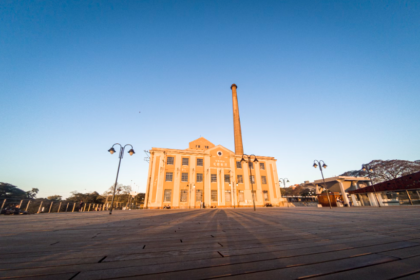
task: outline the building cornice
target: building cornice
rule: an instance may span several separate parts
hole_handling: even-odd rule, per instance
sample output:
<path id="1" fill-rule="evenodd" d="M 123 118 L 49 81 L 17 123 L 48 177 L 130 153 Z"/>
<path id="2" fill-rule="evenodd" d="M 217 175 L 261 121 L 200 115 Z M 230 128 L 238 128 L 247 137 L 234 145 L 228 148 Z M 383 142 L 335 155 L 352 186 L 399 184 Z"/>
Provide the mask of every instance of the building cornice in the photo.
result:
<path id="1" fill-rule="evenodd" d="M 174 153 L 186 154 L 195 155 L 209 155 L 209 152 L 205 150 L 201 151 L 200 150 L 196 150 L 182 149 L 184 150 L 178 149 L 160 148 L 156 148 L 154 147 L 149 151 L 153 152 L 157 152 Z"/>
<path id="2" fill-rule="evenodd" d="M 212 150 L 213 149 L 205 150 L 201 150 L 179 149 L 159 148 L 154 147 L 149 151 L 152 152 L 163 152 L 168 154 L 175 153 L 187 155 L 210 155 L 210 150 Z M 269 160 L 276 161 L 278 160 L 273 157 L 263 156 L 256 156 L 258 160 Z M 232 154 L 231 157 L 237 159 L 242 159 L 242 155 L 238 155 Z"/>

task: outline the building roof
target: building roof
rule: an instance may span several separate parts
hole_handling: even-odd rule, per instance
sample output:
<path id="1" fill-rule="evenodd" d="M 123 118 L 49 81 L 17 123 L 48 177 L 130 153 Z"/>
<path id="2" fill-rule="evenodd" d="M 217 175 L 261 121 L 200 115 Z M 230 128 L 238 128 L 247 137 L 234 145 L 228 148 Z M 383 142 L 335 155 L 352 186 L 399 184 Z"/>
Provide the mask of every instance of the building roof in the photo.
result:
<path id="1" fill-rule="evenodd" d="M 367 177 L 363 177 L 345 176 L 334 176 L 336 177 L 325 178 L 325 182 L 338 181 L 369 181 L 371 180 Z M 317 180 L 314 180 L 313 184 L 314 183 L 316 184 L 323 183 L 323 180 L 321 179 Z"/>
<path id="2" fill-rule="evenodd" d="M 415 173 L 411 174 L 405 176 L 384 182 L 376 184 L 372 186 L 368 186 L 368 187 L 356 190 L 349 191 L 350 194 L 352 194 L 374 192 L 374 190 L 377 192 L 390 191 L 403 190 L 420 188 L 420 172 Z"/>
<path id="3" fill-rule="evenodd" d="M 149 152 L 159 151 L 163 151 L 169 153 L 178 153 L 188 155 L 209 155 L 211 150 L 218 149 L 223 149 L 234 157 L 239 158 L 243 157 L 240 155 L 235 155 L 235 153 L 229 149 L 221 145 L 215 145 L 203 137 L 201 137 L 195 140 L 194 140 L 189 143 L 189 148 L 185 149 L 179 149 L 161 148 L 153 147 Z M 271 160 L 278 161 L 274 157 L 266 156 L 262 156 L 256 155 L 257 159 Z"/>
<path id="4" fill-rule="evenodd" d="M 371 180 L 367 177 L 363 177 L 345 176 L 334 176 L 336 177 L 325 178 L 325 180 L 326 184 L 327 182 L 340 181 L 369 181 Z M 322 184 L 324 181 L 323 179 L 320 179 L 316 180 L 312 181 L 314 182 L 305 181 L 304 184 L 305 185 L 315 185 Z"/>

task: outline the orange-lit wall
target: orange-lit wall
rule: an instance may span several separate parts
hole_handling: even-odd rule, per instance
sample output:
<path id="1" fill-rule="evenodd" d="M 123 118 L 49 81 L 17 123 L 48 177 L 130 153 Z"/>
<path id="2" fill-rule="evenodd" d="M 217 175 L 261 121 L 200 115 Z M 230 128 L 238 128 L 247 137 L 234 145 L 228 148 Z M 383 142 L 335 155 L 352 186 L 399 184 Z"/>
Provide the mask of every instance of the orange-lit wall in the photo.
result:
<path id="1" fill-rule="evenodd" d="M 241 168 L 237 168 L 236 162 L 241 160 L 241 156 L 236 155 L 228 149 L 220 145 L 216 146 L 203 137 L 189 143 L 189 148 L 184 150 L 157 148 L 150 150 L 151 154 L 148 177 L 145 208 L 162 208 L 165 204 L 175 208 L 198 208 L 204 203 L 205 207 L 253 207 L 252 188 L 255 192 L 255 205 L 261 207 L 268 203 L 278 207 L 280 199 L 276 162 L 273 157 L 256 156 L 259 162 L 253 163 L 254 167 L 251 171 L 246 163 L 241 163 Z M 187 201 L 181 202 L 181 190 L 187 190 Z M 164 201 L 165 190 L 171 190 L 170 201 Z M 197 190 L 201 190 L 203 195 L 201 201 L 197 201 L 196 196 Z M 181 181 L 182 173 L 188 173 L 188 182 Z M 173 174 L 172 181 L 166 181 L 166 175 L 169 171 Z M 217 192 L 217 200 L 213 201 L 211 197 L 212 190 Z M 216 174 L 218 182 L 211 182 L 211 174 Z M 243 183 L 237 183 L 237 175 L 243 175 Z M 197 182 L 197 174 L 202 174 L 203 182 Z M 250 171 L 255 179 L 255 183 L 251 185 L 250 178 Z M 239 201 L 239 192 L 244 193 L 244 201 Z M 174 157 L 174 164 L 168 164 L 168 157 Z M 182 165 L 182 158 L 188 158 L 188 165 Z M 203 159 L 203 166 L 197 166 L 197 159 Z M 263 191 L 267 192 L 268 200 L 264 200 Z M 225 182 L 225 175 L 228 175 L 230 182 Z M 260 169 L 260 163 L 264 163 L 265 169 Z M 266 185 L 262 181 L 262 176 L 266 177 Z"/>

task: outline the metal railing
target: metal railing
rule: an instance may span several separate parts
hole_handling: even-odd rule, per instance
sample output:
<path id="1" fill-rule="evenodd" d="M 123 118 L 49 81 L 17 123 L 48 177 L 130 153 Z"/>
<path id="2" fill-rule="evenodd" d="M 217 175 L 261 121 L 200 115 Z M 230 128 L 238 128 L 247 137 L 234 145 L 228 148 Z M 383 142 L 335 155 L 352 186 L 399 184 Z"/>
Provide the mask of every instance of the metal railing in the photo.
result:
<path id="1" fill-rule="evenodd" d="M 9 198 L 0 201 L 0 214 L 31 214 L 54 213 L 77 212 L 108 211 L 111 206 L 111 203 L 85 203 L 81 206 L 80 202 L 68 201 L 59 201 L 39 199 L 22 199 L 24 200 Z M 133 203 L 114 203 L 114 209 L 117 210 L 142 209 L 143 204 Z"/>

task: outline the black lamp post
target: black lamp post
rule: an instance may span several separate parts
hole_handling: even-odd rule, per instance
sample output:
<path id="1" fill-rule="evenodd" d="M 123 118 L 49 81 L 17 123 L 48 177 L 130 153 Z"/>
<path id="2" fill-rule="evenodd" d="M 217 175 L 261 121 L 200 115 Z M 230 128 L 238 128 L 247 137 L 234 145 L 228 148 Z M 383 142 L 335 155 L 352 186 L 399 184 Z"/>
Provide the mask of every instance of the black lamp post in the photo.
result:
<path id="1" fill-rule="evenodd" d="M 289 179 L 287 178 L 279 178 L 279 182 L 280 184 L 283 183 L 283 187 L 285 188 L 286 186 L 286 182 L 289 182 Z M 280 195 L 281 193 L 281 186 L 280 188 Z"/>
<path id="2" fill-rule="evenodd" d="M 331 202 L 329 197 L 329 193 L 327 187 L 326 189 L 326 185 L 323 173 L 321 166 L 321 163 L 324 169 L 328 167 L 327 166 L 323 160 L 319 161 L 315 160 L 313 166 L 315 168 L 317 168 L 319 166 L 325 187 L 327 193 L 327 197 L 329 202 L 330 209 L 332 209 Z"/>
<path id="3" fill-rule="evenodd" d="M 381 206 L 378 199 L 377 194 L 372 180 L 371 173 L 369 172 L 373 172 L 373 168 L 371 168 L 368 164 L 364 164 L 363 166 L 362 164 L 362 169 L 363 171 L 367 171 L 368 175 L 369 178 L 375 194 L 375 197 L 379 206 L 380 208 Z"/>
<path id="4" fill-rule="evenodd" d="M 254 211 L 256 211 L 255 200 L 253 186 L 253 181 L 251 165 L 252 165 L 252 167 L 254 162 L 258 163 L 257 157 L 254 155 L 249 155 L 243 154 L 241 161 L 247 163 L 250 171 L 250 178 L 252 189 L 252 193 L 253 203 Z M 252 157 L 254 157 L 254 161 L 252 161 Z M 248 159 L 247 161 L 245 158 L 246 156 Z"/>
<path id="5" fill-rule="evenodd" d="M 124 150 L 126 146 L 130 146 L 131 148 L 128 152 L 130 155 L 131 156 L 135 153 L 132 145 L 130 144 L 128 144 L 123 147 L 118 143 L 114 144 L 108 151 L 109 152 L 112 154 L 116 152 L 114 148 L 115 145 L 119 145 L 120 146 L 119 161 L 116 178 L 114 186 L 113 194 L 110 211 L 109 213 L 110 215 L 112 214 L 113 206 L 115 195 L 118 178 L 120 168 L 121 160 L 123 157 Z"/>

